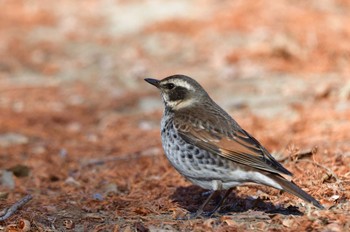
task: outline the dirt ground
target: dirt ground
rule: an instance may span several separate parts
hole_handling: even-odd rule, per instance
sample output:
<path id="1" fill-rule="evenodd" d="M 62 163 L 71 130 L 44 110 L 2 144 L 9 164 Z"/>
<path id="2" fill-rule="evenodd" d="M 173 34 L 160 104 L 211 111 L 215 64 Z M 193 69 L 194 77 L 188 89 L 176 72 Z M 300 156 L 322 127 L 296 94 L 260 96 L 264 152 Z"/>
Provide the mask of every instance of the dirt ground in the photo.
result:
<path id="1" fill-rule="evenodd" d="M 350 221 L 350 2 L 345 0 L 277 1 L 267 0 L 203 1 L 118 0 L 50 1 L 1 0 L 0 6 L 0 216 L 6 214 L 4 210 L 30 193 L 33 198 L 0 224 L 0 231 L 335 231 L 350 231 Z M 161 147 L 159 126 L 163 107 L 157 91 L 142 80 L 147 77 L 162 78 L 177 73 L 192 76 L 202 84 L 212 97 L 294 174 L 293 180 L 325 206 L 326 210 L 320 211 L 291 195 L 263 186 L 240 186 L 230 196 L 219 216 L 190 220 L 177 220 L 188 212 L 194 212 L 204 200 L 206 191 L 187 182 L 168 163 Z"/>

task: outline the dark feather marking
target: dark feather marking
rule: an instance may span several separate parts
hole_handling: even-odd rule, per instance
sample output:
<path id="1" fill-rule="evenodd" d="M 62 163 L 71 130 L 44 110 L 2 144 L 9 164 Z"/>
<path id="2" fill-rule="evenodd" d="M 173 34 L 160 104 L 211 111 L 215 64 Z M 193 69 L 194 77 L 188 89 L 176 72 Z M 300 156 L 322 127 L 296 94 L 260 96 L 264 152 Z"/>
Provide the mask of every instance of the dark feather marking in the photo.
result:
<path id="1" fill-rule="evenodd" d="M 195 145 L 212 153 L 228 159 L 234 162 L 240 163 L 255 168 L 273 173 L 281 174 L 292 175 L 289 171 L 282 166 L 255 138 L 251 136 L 245 131 L 225 112 L 214 103 L 216 105 L 209 107 L 202 107 L 197 110 L 195 105 L 189 109 L 180 110 L 174 114 L 176 114 L 174 124 L 181 138 L 188 143 Z M 219 132 L 211 132 L 207 126 L 209 124 L 215 125 L 219 128 Z M 206 119 L 206 123 L 200 123 L 202 119 Z M 221 124 L 216 123 L 221 121 Z M 188 112 L 189 110 L 194 112 Z"/>

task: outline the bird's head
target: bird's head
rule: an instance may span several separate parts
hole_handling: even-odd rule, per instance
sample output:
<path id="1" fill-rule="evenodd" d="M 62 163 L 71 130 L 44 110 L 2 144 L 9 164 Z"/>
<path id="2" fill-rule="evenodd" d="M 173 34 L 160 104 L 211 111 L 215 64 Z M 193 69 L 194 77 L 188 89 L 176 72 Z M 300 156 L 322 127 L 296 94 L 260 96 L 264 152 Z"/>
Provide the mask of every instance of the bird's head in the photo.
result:
<path id="1" fill-rule="evenodd" d="M 146 78 L 145 81 L 155 86 L 159 89 L 164 102 L 165 106 L 172 110 L 177 110 L 197 104 L 199 101 L 203 101 L 209 97 L 205 90 L 201 87 L 199 83 L 187 76 L 183 75 L 175 75 L 159 80 L 150 78 Z"/>

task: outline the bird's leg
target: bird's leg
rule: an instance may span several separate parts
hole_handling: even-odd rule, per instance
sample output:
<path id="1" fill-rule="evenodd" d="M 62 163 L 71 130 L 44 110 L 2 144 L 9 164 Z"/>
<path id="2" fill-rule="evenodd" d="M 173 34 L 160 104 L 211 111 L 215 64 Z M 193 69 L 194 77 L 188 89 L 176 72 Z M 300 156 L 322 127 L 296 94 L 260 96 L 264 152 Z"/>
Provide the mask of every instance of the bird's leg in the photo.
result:
<path id="1" fill-rule="evenodd" d="M 212 190 L 211 190 L 201 193 L 202 198 L 203 197 L 207 197 L 208 196 L 213 192 L 215 191 Z"/>
<path id="2" fill-rule="evenodd" d="M 210 216 L 214 214 L 219 211 L 222 205 L 223 205 L 227 198 L 230 194 L 234 188 L 233 186 L 232 188 L 231 188 L 227 190 L 226 191 L 224 195 L 220 200 L 219 202 L 213 210 L 205 214 L 208 216 Z"/>
<path id="3" fill-rule="evenodd" d="M 205 201 L 196 212 L 195 214 L 190 216 L 191 220 L 192 219 L 196 218 L 202 214 L 204 209 L 211 199 L 212 198 L 217 194 L 218 194 L 218 191 L 212 191 L 208 198 Z"/>
<path id="4" fill-rule="evenodd" d="M 217 180 L 213 180 L 212 182 L 213 192 L 211 192 L 209 196 L 193 216 L 190 217 L 192 218 L 196 218 L 202 214 L 204 209 L 211 199 L 220 192 L 221 189 L 222 191 L 222 182 Z M 221 200 L 220 201 L 221 203 Z"/>

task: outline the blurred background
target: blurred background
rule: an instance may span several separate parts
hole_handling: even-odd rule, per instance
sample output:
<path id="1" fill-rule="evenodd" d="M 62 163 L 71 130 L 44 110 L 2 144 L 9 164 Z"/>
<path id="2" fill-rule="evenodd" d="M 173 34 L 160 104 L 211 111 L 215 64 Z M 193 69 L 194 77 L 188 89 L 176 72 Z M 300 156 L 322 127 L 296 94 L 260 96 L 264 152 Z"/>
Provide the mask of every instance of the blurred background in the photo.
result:
<path id="1" fill-rule="evenodd" d="M 1 190 L 5 195 L 2 203 L 9 204 L 28 192 L 37 194 L 29 211 L 23 211 L 36 223 L 37 229 L 51 225 L 45 215 L 50 215 L 58 208 L 68 210 L 72 201 L 89 206 L 92 212 L 104 202 L 105 211 L 128 217 L 153 214 L 155 196 L 161 199 L 164 212 L 168 212 L 173 203 L 168 198 L 178 185 L 189 185 L 168 165 L 160 147 L 159 126 L 163 105 L 157 91 L 142 80 L 147 77 L 160 79 L 175 74 L 184 74 L 195 78 L 222 107 L 278 157 L 282 159 L 297 151 L 319 147 L 318 162 L 333 163 L 334 173 L 341 175 L 350 171 L 348 165 L 335 164 L 339 157 L 350 158 L 350 103 L 350 2 L 346 0 L 275 1 L 269 0 L 175 0 L 89 0 L 79 1 L 65 0 L 57 1 L 35 0 L 0 0 L 0 167 L 3 173 Z M 331 202 L 327 197 L 342 196 L 334 186 L 328 186 L 319 197 Z M 82 220 L 84 209 L 74 219 L 92 229 L 97 224 L 88 219 Z M 310 171 L 298 178 L 322 175 L 322 171 L 314 171 L 315 165 L 306 168 Z M 149 202 L 135 202 L 131 199 L 142 196 L 149 186 Z M 13 170 L 19 167 L 28 171 L 23 177 L 17 175 Z M 57 215 L 56 227 L 61 228 L 64 216 Z M 285 165 L 301 176 L 300 170 Z M 127 207 L 118 205 L 121 201 L 129 202 Z M 174 182 L 169 183 L 168 175 L 173 176 Z M 162 191 L 162 198 L 152 191 Z M 117 223 L 112 220 L 110 227 Z M 54 201 L 46 197 L 55 197 Z"/>
<path id="2" fill-rule="evenodd" d="M 163 78 L 172 74 L 181 73 L 194 77 L 204 85 L 225 107 L 230 108 L 247 104 L 260 114 L 271 116 L 277 114 L 292 115 L 284 101 L 300 103 L 313 94 L 325 94 L 327 88 L 341 88 L 345 85 L 349 88 L 349 55 L 350 51 L 349 2 L 340 0 L 302 1 L 281 1 L 277 3 L 266 0 L 252 1 L 155 1 L 115 1 L 111 0 L 63 1 L 57 2 L 37 1 L 9 1 L 3 0 L 0 26 L 1 40 L 0 75 L 2 84 L 23 85 L 21 86 L 64 85 L 68 87 L 79 82 L 94 90 L 102 90 L 106 96 L 121 95 L 129 91 L 143 92 L 149 90 L 142 79 L 148 76 Z M 337 93 L 346 99 L 349 94 L 345 91 Z"/>

